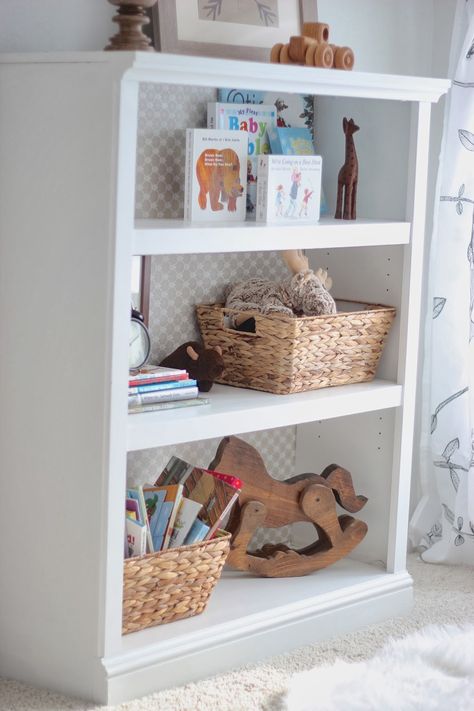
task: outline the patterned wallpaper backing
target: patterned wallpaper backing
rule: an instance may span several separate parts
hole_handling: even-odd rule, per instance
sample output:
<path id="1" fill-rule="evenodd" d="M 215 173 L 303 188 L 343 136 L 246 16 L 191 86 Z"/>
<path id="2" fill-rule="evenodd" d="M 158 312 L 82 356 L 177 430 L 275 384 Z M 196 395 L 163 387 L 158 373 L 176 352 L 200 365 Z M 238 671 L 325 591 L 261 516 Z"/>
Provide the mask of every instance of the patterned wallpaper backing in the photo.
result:
<path id="1" fill-rule="evenodd" d="M 206 125 L 207 102 L 216 100 L 216 89 L 183 86 L 142 84 L 140 88 L 137 153 L 136 218 L 171 218 L 183 216 L 184 193 L 185 131 L 186 127 L 201 127 Z M 278 254 L 269 252 L 253 253 L 160 256 L 151 258 L 150 327 L 152 342 L 152 362 L 157 362 L 185 340 L 200 338 L 194 313 L 194 304 L 220 300 L 226 284 L 234 280 L 265 275 L 269 278 L 280 279 L 286 276 L 286 270 Z M 173 453 L 199 466 L 207 466 L 214 456 L 219 440 L 207 440 L 200 442 L 129 453 L 128 458 L 128 474 L 131 481 L 138 483 L 148 481 L 161 470 Z M 268 470 L 275 478 L 284 479 L 294 474 L 295 441 L 296 431 L 293 426 L 264 432 L 242 435 L 245 439 L 258 449 L 265 461 Z M 288 539 L 289 528 L 258 535 L 255 542 L 260 545 L 267 541 L 278 542 Z"/>

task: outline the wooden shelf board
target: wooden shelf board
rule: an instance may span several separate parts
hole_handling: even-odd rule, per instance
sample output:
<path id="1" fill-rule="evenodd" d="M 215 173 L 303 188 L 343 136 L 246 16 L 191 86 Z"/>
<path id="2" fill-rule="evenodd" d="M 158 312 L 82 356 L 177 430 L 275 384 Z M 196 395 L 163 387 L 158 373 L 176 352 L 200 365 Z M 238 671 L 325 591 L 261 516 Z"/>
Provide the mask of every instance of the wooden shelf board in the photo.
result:
<path id="1" fill-rule="evenodd" d="M 403 387 L 391 382 L 377 379 L 371 382 L 322 389 L 288 395 L 278 395 L 247 389 L 216 385 L 208 395 L 210 401 L 209 405 L 129 415 L 127 429 L 127 450 L 131 451 L 234 434 L 263 430 L 400 406 Z"/>
<path id="2" fill-rule="evenodd" d="M 133 254 L 140 255 L 189 254 L 202 253 L 245 252 L 291 249 L 297 247 L 301 249 L 320 249 L 365 246 L 384 246 L 410 243 L 410 223 L 406 222 L 361 219 L 351 222 L 325 217 L 315 224 L 297 224 L 290 222 L 283 224 L 270 224 L 247 221 L 227 224 L 205 223 L 191 223 L 178 219 L 156 220 L 136 220 L 133 236 Z"/>

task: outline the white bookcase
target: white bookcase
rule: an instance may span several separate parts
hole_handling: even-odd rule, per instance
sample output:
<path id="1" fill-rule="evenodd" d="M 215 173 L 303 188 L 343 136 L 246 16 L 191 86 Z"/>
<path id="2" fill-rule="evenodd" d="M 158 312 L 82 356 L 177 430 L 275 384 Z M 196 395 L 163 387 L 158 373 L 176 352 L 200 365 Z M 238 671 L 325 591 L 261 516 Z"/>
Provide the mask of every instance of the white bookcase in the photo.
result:
<path id="1" fill-rule="evenodd" d="M 3 55 L 0 60 L 1 417 L 0 470 L 2 496 L 0 575 L 0 674 L 101 702 L 116 703 L 168 686 L 181 683 L 406 612 L 412 603 L 412 583 L 405 566 L 414 415 L 431 104 L 448 90 L 448 81 L 156 54 L 83 53 L 54 55 Z M 359 515 L 370 524 L 368 536 L 350 558 L 308 577 L 265 580 L 226 570 L 202 616 L 121 636 L 123 517 L 127 452 L 296 424 L 296 471 L 320 471 L 319 462 L 341 461 L 353 472 L 358 492 L 369 496 L 369 504 Z M 315 264 L 326 264 L 345 293 L 338 296 L 396 305 L 399 313 L 375 382 L 284 396 L 221 386 L 213 388 L 209 407 L 127 416 L 127 358 L 132 256 L 277 250 L 304 247 Z M 316 226 L 286 227 L 251 224 L 205 227 L 176 220 L 134 221 L 138 96 L 140 82 L 267 89 L 319 95 L 322 121 L 321 140 L 331 143 L 331 123 L 337 123 L 337 157 L 325 161 L 326 176 L 336 175 L 344 147 L 340 119 L 355 107 L 368 113 L 367 126 L 375 135 L 373 151 L 360 139 L 361 184 L 373 184 L 375 197 L 358 208 L 368 218 L 349 223 L 325 218 Z M 402 185 L 384 165 L 385 151 L 394 151 L 407 176 Z M 384 125 L 380 118 L 393 110 L 399 131 L 383 142 Z M 403 208 L 383 203 L 380 183 L 383 177 L 387 193 L 406 196 Z"/>

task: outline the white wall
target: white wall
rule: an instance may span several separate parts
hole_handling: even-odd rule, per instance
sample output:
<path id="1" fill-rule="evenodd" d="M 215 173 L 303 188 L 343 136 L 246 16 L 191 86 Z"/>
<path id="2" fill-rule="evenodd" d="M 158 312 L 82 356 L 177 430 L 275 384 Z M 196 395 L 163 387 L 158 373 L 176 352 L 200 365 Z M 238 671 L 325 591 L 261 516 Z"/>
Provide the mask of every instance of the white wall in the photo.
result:
<path id="1" fill-rule="evenodd" d="M 330 24 L 330 39 L 336 43 L 352 46 L 356 53 L 356 69 L 363 71 L 426 75 L 442 73 L 449 40 L 449 17 L 455 0 L 318 0 L 319 19 Z M 116 9 L 105 0 L 0 0 L 0 52 L 26 51 L 101 50 L 115 30 L 111 19 Z M 436 67 L 432 65 L 433 40 L 434 33 L 441 41 L 435 48 Z"/>
<path id="2" fill-rule="evenodd" d="M 339 45 L 349 45 L 355 50 L 356 70 L 398 74 L 431 75 L 431 57 L 434 16 L 433 7 L 434 0 L 318 0 L 318 20 L 330 24 L 330 41 Z M 448 5 L 453 0 L 446 0 Z"/>
<path id="3" fill-rule="evenodd" d="M 24 52 L 76 50 L 100 50 L 105 46 L 109 37 L 115 33 L 114 25 L 111 21 L 116 9 L 105 0 L 0 0 L 0 52 Z"/>

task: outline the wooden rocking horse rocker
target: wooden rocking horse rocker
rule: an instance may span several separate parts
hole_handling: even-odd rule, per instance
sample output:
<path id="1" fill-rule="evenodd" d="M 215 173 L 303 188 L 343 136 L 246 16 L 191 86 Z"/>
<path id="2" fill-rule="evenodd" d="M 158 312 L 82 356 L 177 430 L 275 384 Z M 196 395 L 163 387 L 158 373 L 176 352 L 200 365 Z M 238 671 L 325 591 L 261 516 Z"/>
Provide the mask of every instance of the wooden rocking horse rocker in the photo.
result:
<path id="1" fill-rule="evenodd" d="M 233 568 L 268 577 L 287 577 L 304 575 L 328 566 L 345 556 L 358 545 L 367 533 L 367 524 L 348 515 L 337 516 L 336 503 L 351 513 L 358 512 L 367 502 L 367 497 L 355 495 L 350 472 L 336 465 L 330 465 L 320 474 L 303 474 L 284 481 L 277 481 L 270 476 L 260 455 L 253 447 L 237 437 L 231 436 L 221 441 L 210 469 L 225 472 L 241 479 L 244 484 L 226 529 L 232 533 L 231 549 L 227 562 Z M 275 545 L 267 544 L 260 550 L 249 552 L 248 547 L 255 532 L 260 527 L 275 528 L 301 521 L 311 522 L 317 530 L 318 540 L 309 546 L 298 551 L 281 544 Z"/>

